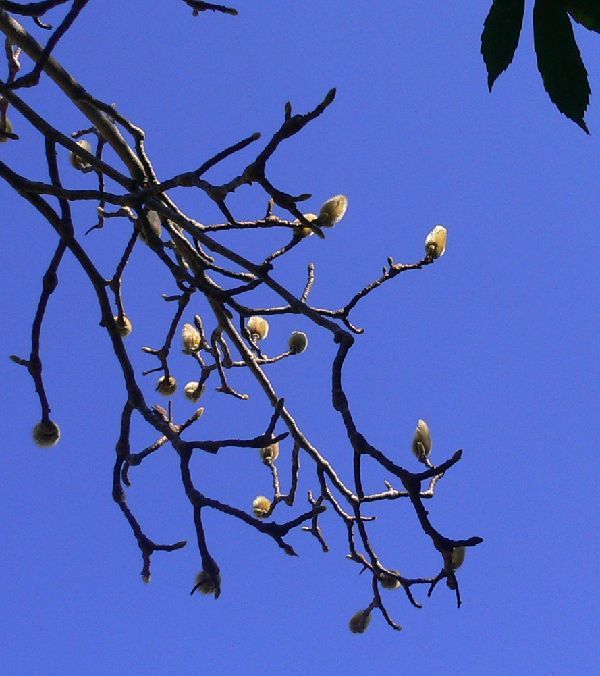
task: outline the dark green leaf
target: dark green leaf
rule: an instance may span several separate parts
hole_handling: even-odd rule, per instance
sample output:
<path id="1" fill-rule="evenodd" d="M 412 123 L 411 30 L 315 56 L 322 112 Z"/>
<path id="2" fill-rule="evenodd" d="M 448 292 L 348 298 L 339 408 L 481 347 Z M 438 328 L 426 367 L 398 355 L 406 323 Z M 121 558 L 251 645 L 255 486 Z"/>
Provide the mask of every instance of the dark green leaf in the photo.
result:
<path id="1" fill-rule="evenodd" d="M 556 0 L 536 0 L 533 16 L 534 36 L 538 67 L 547 93 L 560 112 L 572 120 L 589 134 L 584 118 L 589 101 L 590 90 L 587 73 L 574 38 L 572 27 L 564 5 Z"/>
<path id="2" fill-rule="evenodd" d="M 600 33 L 600 0 L 564 0 L 565 7 L 573 19 L 588 29 Z"/>
<path id="3" fill-rule="evenodd" d="M 488 85 L 490 92 L 496 79 L 511 63 L 518 44 L 524 13 L 524 0 L 494 0 L 493 4 L 485 21 L 481 39 L 481 52 L 488 72 Z"/>

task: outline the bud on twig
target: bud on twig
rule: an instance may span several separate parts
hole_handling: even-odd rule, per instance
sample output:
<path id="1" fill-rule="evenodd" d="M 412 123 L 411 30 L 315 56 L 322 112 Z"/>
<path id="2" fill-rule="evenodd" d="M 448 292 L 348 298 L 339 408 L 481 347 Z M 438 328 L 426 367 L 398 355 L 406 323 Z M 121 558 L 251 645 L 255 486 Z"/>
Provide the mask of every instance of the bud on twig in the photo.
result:
<path id="1" fill-rule="evenodd" d="M 9 134 L 13 132 L 13 125 L 10 119 L 6 116 L 3 121 L 1 114 L 0 117 L 0 143 L 5 142 L 12 140 L 4 134 Z"/>
<path id="2" fill-rule="evenodd" d="M 466 546 L 460 546 L 454 548 L 452 552 L 451 559 L 451 565 L 453 570 L 457 570 L 463 563 L 465 558 L 466 550 Z"/>
<path id="3" fill-rule="evenodd" d="M 288 342 L 289 347 L 290 351 L 295 354 L 299 354 L 305 351 L 307 347 L 308 343 L 308 339 L 306 333 L 297 331 L 294 331 L 291 335 Z"/>
<path id="4" fill-rule="evenodd" d="M 429 456 L 432 446 L 432 441 L 429 426 L 424 420 L 419 419 L 412 443 L 412 450 L 417 459 L 421 462 L 424 462 Z"/>
<path id="5" fill-rule="evenodd" d="M 184 354 L 192 354 L 198 351 L 201 345 L 201 337 L 199 332 L 193 325 L 186 323 L 182 329 L 182 340 L 183 346 L 182 350 Z"/>
<path id="6" fill-rule="evenodd" d="M 261 458 L 266 465 L 269 462 L 274 462 L 278 458 L 279 454 L 279 443 L 275 442 L 259 450 Z"/>
<path id="7" fill-rule="evenodd" d="M 73 152 L 70 152 L 70 161 L 72 166 L 76 169 L 80 171 L 86 171 L 91 168 L 91 164 L 86 160 L 80 156 Z M 81 148 L 90 153 L 92 152 L 92 148 L 90 142 L 85 139 L 80 139 L 82 140 L 77 141 L 77 145 Z"/>
<path id="8" fill-rule="evenodd" d="M 194 402 L 198 401 L 202 395 L 205 389 L 204 383 L 200 389 L 199 382 L 195 381 L 189 381 L 184 387 L 184 393 L 187 399 Z"/>
<path id="9" fill-rule="evenodd" d="M 32 435 L 35 443 L 40 447 L 51 447 L 57 444 L 61 435 L 59 426 L 51 420 L 45 421 L 43 420 L 37 423 L 33 429 Z"/>
<path id="10" fill-rule="evenodd" d="M 197 590 L 204 595 L 215 595 L 217 591 L 217 586 L 207 571 L 203 570 L 197 574 L 195 581 L 195 586 L 191 593 Z M 220 572 L 218 575 L 218 583 L 220 587 Z"/>
<path id="11" fill-rule="evenodd" d="M 446 247 L 447 235 L 447 231 L 445 227 L 441 225 L 436 225 L 428 235 L 425 241 L 425 250 L 428 258 L 433 260 L 438 258 L 444 254 Z"/>
<path id="12" fill-rule="evenodd" d="M 263 340 L 267 337 L 269 330 L 269 325 L 267 320 L 262 317 L 258 316 L 251 316 L 248 320 L 247 325 L 247 329 L 251 336 L 254 341 Z"/>
<path id="13" fill-rule="evenodd" d="M 119 333 L 122 337 L 127 337 L 131 333 L 132 329 L 132 323 L 130 319 L 125 315 L 119 315 L 114 317 L 115 322 Z"/>
<path id="14" fill-rule="evenodd" d="M 318 217 L 318 224 L 323 227 L 332 227 L 342 219 L 346 212 L 348 204 L 348 200 L 346 196 L 342 195 L 336 195 L 325 202 L 321 208 Z"/>
<path id="15" fill-rule="evenodd" d="M 165 396 L 170 396 L 176 392 L 177 388 L 177 382 L 174 376 L 169 375 L 168 378 L 166 376 L 162 376 L 158 379 L 156 387 L 156 391 Z"/>
<path id="16" fill-rule="evenodd" d="M 271 508 L 271 501 L 267 497 L 263 496 L 257 496 L 253 501 L 253 511 L 254 515 L 258 518 L 266 518 Z"/>
<path id="17" fill-rule="evenodd" d="M 364 633 L 369 625 L 371 620 L 370 610 L 367 609 L 359 611 L 353 615 L 349 622 L 349 628 L 352 633 Z"/>

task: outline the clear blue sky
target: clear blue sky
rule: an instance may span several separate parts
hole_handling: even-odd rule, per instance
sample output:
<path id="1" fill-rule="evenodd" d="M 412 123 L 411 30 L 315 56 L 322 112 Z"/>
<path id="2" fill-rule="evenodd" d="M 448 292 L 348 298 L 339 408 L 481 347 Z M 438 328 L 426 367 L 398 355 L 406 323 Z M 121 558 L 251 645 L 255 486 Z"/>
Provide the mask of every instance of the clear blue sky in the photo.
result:
<path id="1" fill-rule="evenodd" d="M 39 450 L 30 439 L 40 412 L 28 373 L 4 359 L 0 362 L 5 436 L 1 461 L 2 546 L 0 552 L 4 627 L 0 656 L 2 674 L 326 674 L 330 673 L 591 674 L 597 661 L 598 504 L 596 494 L 598 424 L 598 169 L 600 102 L 593 95 L 587 136 L 549 104 L 535 67 L 529 2 L 516 60 L 489 96 L 478 44 L 489 2 L 450 3 L 238 1 L 239 17 L 204 14 L 194 19 L 183 3 L 133 0 L 121 3 L 91 3 L 55 53 L 81 83 L 146 130 L 148 150 L 161 179 L 195 167 L 217 151 L 257 130 L 267 139 L 280 124 L 286 100 L 305 113 L 334 85 L 339 96 L 326 114 L 280 148 L 270 167 L 270 178 L 282 190 L 313 193 L 307 212 L 340 191 L 350 197 L 347 217 L 322 241 L 313 236 L 277 271 L 278 279 L 301 291 L 308 261 L 316 263 L 315 305 L 339 307 L 380 272 L 388 256 L 406 263 L 420 259 L 426 233 L 438 222 L 448 226 L 448 253 L 429 269 L 402 275 L 358 306 L 354 319 L 366 330 L 351 353 L 346 374 L 347 391 L 359 425 L 368 440 L 407 466 L 417 468 L 408 448 L 416 420 L 424 417 L 433 429 L 435 462 L 463 447 L 463 460 L 444 478 L 428 507 L 434 524 L 450 537 L 484 536 L 484 544 L 469 552 L 459 576 L 464 604 L 458 611 L 452 593 L 442 585 L 417 611 L 400 592 L 386 592 L 390 609 L 405 630 L 395 634 L 377 615 L 364 636 L 349 633 L 347 619 L 370 600 L 370 581 L 345 559 L 345 533 L 331 514 L 322 522 L 332 551 L 324 556 L 313 539 L 299 531 L 290 538 L 300 558 L 285 557 L 268 539 L 215 513 L 207 516 L 207 534 L 224 579 L 221 599 L 188 596 L 199 565 L 189 504 L 179 483 L 177 456 L 168 447 L 131 473 L 130 503 L 149 535 L 159 541 L 190 540 L 183 551 L 154 555 L 152 584 L 141 583 L 139 550 L 111 497 L 111 471 L 123 397 L 122 381 L 103 330 L 90 285 L 69 257 L 42 331 L 46 381 L 62 440 L 53 450 Z M 29 326 L 55 238 L 46 223 L 1 185 L 3 353 L 28 355 Z M 280 352 L 293 328 L 309 331 L 308 352 L 273 368 L 269 374 L 313 442 L 349 477 L 351 454 L 341 423 L 329 406 L 331 339 L 298 320 L 273 320 L 266 353 Z M 138 348 L 160 343 L 170 310 L 159 295 L 175 290 L 147 250 L 139 249 L 125 275 L 125 302 L 135 328 L 128 341 L 140 371 L 155 365 Z M 380 517 L 372 535 L 384 562 L 410 576 L 435 575 L 441 564 L 407 504 L 394 503 L 372 509 Z M 193 468 L 205 491 L 249 510 L 253 496 L 270 491 L 270 477 L 253 452 L 230 450 L 215 458 L 196 457 Z M 207 438 L 262 431 L 267 410 L 258 393 L 244 404 L 210 390 L 201 429 Z M 85 124 L 47 80 L 24 96 L 67 133 Z M 125 221 L 113 221 L 87 241 L 108 276 L 127 235 Z M 35 163 L 43 144 L 14 112 L 20 142 L 0 145 L 0 157 L 24 170 Z M 237 192 L 230 205 L 239 220 L 262 217 L 267 199 L 255 188 Z M 599 37 L 576 29 L 594 93 L 600 91 Z M 200 193 L 179 190 L 172 195 L 197 220 L 216 223 L 220 216 Z M 245 255 L 256 260 L 285 239 L 272 231 L 238 240 Z M 216 181 L 230 177 L 251 158 L 252 148 L 210 175 Z M 76 207 L 80 235 L 94 222 L 93 204 Z M 183 383 L 195 375 L 186 360 L 176 357 L 172 370 Z M 137 424 L 133 444 L 139 450 L 154 438 Z M 368 473 L 369 490 L 382 490 L 385 472 Z M 318 486 L 307 462 L 301 491 Z M 192 408 L 179 394 L 174 410 L 182 419 Z M 92 178 L 69 172 L 72 187 L 85 187 Z M 149 401 L 157 401 L 151 377 L 145 381 Z M 209 319 L 199 298 L 192 309 Z M 235 384 L 251 388 L 246 375 Z"/>

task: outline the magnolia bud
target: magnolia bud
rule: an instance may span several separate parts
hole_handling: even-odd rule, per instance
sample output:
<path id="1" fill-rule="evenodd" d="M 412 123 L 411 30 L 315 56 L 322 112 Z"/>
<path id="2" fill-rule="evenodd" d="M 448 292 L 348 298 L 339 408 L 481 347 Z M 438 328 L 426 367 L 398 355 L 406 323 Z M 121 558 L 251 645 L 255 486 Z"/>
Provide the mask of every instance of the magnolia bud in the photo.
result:
<path id="1" fill-rule="evenodd" d="M 306 333 L 297 331 L 294 331 L 291 335 L 288 342 L 289 347 L 290 351 L 295 354 L 299 354 L 305 351 L 307 347 L 308 343 L 308 339 Z"/>
<path id="2" fill-rule="evenodd" d="M 398 588 L 402 585 L 399 579 L 393 575 L 386 573 L 381 573 L 379 577 L 379 581 L 382 587 L 386 589 L 393 590 Z M 399 575 L 399 572 L 395 570 L 389 572 L 395 573 Z"/>
<path id="3" fill-rule="evenodd" d="M 70 161 L 72 166 L 76 169 L 82 171 L 86 171 L 91 168 L 91 164 L 85 159 L 78 155 L 74 152 L 70 152 Z M 89 141 L 84 139 L 77 141 L 77 145 L 81 148 L 90 153 L 92 152 L 92 147 Z"/>
<path id="4" fill-rule="evenodd" d="M 1 113 L 0 114 L 0 142 L 6 142 L 12 139 L 5 135 L 13 132 L 13 125 L 10 119 L 6 115 L 3 120 Z"/>
<path id="5" fill-rule="evenodd" d="M 148 228 L 151 233 L 158 238 L 160 238 L 162 233 L 162 225 L 158 213 L 153 210 L 149 210 L 146 214 L 146 218 L 148 222 L 148 226 L 141 218 L 137 220 L 137 226 L 140 234 L 140 238 L 144 243 L 148 243 L 149 238 Z"/>
<path id="6" fill-rule="evenodd" d="M 177 382 L 174 376 L 170 375 L 167 377 L 163 376 L 158 379 L 156 387 L 156 391 L 166 396 L 170 396 L 176 392 L 177 388 Z"/>
<path id="7" fill-rule="evenodd" d="M 280 443 L 276 442 L 260 449 L 259 452 L 262 459 L 265 464 L 268 464 L 269 462 L 273 462 L 278 458 L 279 454 L 279 444 Z"/>
<path id="8" fill-rule="evenodd" d="M 32 433 L 34 441 L 38 447 L 51 447 L 56 445 L 60 438 L 60 429 L 57 424 L 50 420 L 45 421 L 43 420 L 38 423 L 35 426 Z"/>
<path id="9" fill-rule="evenodd" d="M 425 250 L 428 258 L 432 259 L 436 259 L 443 255 L 446 249 L 447 231 L 445 227 L 441 225 L 436 225 L 433 229 L 427 236 L 425 242 Z"/>
<path id="10" fill-rule="evenodd" d="M 318 217 L 318 224 L 323 227 L 332 227 L 342 219 L 346 212 L 348 204 L 348 200 L 346 196 L 342 195 L 336 195 L 325 202 L 321 208 Z"/>
<path id="11" fill-rule="evenodd" d="M 205 389 L 204 383 L 200 389 L 199 382 L 195 381 L 189 381 L 184 387 L 184 393 L 186 397 L 190 400 L 194 402 L 198 401 L 202 395 Z"/>
<path id="12" fill-rule="evenodd" d="M 369 625 L 371 619 L 370 610 L 361 610 L 353 615 L 349 622 L 349 628 L 352 633 L 364 633 Z"/>
<path id="13" fill-rule="evenodd" d="M 198 351 L 201 345 L 201 337 L 199 331 L 192 325 L 187 323 L 183 325 L 182 331 L 183 353 L 188 354 L 192 354 Z"/>
<path id="14" fill-rule="evenodd" d="M 125 315 L 118 315 L 113 318 L 116 324 L 119 334 L 123 337 L 127 337 L 131 333 L 132 329 L 132 323 L 130 319 Z"/>
<path id="15" fill-rule="evenodd" d="M 463 563 L 465 558 L 466 550 L 465 546 L 454 547 L 451 556 L 451 565 L 453 570 L 457 570 Z"/>
<path id="16" fill-rule="evenodd" d="M 258 316 L 251 316 L 248 320 L 247 325 L 247 329 L 251 336 L 254 341 L 266 339 L 269 331 L 269 325 L 267 320 L 262 317 Z"/>
<path id="17" fill-rule="evenodd" d="M 253 501 L 253 511 L 254 515 L 258 518 L 266 518 L 271 508 L 271 501 L 267 497 L 263 496 L 257 496 Z"/>
<path id="18" fill-rule="evenodd" d="M 313 230 L 309 227 L 302 225 L 299 219 L 293 222 L 299 226 L 296 231 L 296 235 L 301 237 L 305 237 L 309 236 L 313 234 Z M 312 213 L 303 214 L 304 219 L 311 223 L 317 221 L 318 218 L 316 214 Z"/>
<path id="19" fill-rule="evenodd" d="M 432 446 L 431 436 L 428 424 L 423 420 L 419 419 L 412 442 L 412 450 L 417 459 L 421 462 L 424 462 L 427 457 L 428 459 Z"/>
<path id="20" fill-rule="evenodd" d="M 216 595 L 221 580 L 220 573 L 217 576 L 217 585 L 206 570 L 202 570 L 197 575 L 195 579 L 195 586 L 192 592 L 197 590 L 204 595 Z"/>
<path id="21" fill-rule="evenodd" d="M 151 580 L 151 575 L 149 574 L 143 574 L 142 576 L 142 580 L 145 584 L 149 584 Z"/>

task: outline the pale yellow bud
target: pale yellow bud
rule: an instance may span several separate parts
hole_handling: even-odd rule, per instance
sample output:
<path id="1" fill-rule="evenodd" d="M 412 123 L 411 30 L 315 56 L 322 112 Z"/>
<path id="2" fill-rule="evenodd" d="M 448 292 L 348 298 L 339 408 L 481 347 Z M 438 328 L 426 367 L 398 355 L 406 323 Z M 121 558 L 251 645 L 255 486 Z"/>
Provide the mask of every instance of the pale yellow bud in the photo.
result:
<path id="1" fill-rule="evenodd" d="M 156 387 L 156 391 L 165 396 L 170 396 L 176 392 L 177 388 L 177 382 L 174 376 L 171 375 L 167 377 L 162 376 L 158 379 Z"/>
<path id="2" fill-rule="evenodd" d="M 86 171 L 91 168 L 91 164 L 85 159 L 73 152 L 70 152 L 70 161 L 72 166 L 76 169 L 82 171 Z M 81 148 L 90 153 L 92 152 L 92 147 L 89 141 L 84 139 L 77 141 L 77 145 Z"/>
<path id="3" fill-rule="evenodd" d="M 466 550 L 466 546 L 460 546 L 454 548 L 452 552 L 451 559 L 452 570 L 457 570 L 463 563 L 465 558 Z"/>
<path id="4" fill-rule="evenodd" d="M 266 518 L 271 508 L 271 501 L 267 497 L 263 496 L 257 496 L 253 501 L 253 511 L 254 515 L 258 518 Z"/>
<path id="5" fill-rule="evenodd" d="M 445 227 L 441 225 L 436 225 L 428 235 L 425 241 L 425 250 L 429 259 L 436 259 L 443 255 L 446 249 L 447 235 L 447 231 Z"/>
<path id="6" fill-rule="evenodd" d="M 346 196 L 342 195 L 336 195 L 325 202 L 321 208 L 318 217 L 318 224 L 323 227 L 332 227 L 344 217 L 348 206 L 348 200 Z"/>
<path id="7" fill-rule="evenodd" d="M 299 354 L 305 351 L 307 347 L 308 343 L 308 339 L 306 333 L 297 331 L 294 331 L 291 335 L 288 342 L 289 347 L 290 351 L 295 354 Z"/>
<path id="8" fill-rule="evenodd" d="M 430 430 L 428 425 L 425 421 L 420 419 L 418 422 L 412 442 L 412 450 L 417 459 L 421 462 L 428 458 L 432 448 L 432 442 Z"/>
<path id="9" fill-rule="evenodd" d="M 182 329 L 182 339 L 183 347 L 182 351 L 186 354 L 192 354 L 198 351 L 201 345 L 201 337 L 199 332 L 193 325 L 186 323 Z"/>
<path id="10" fill-rule="evenodd" d="M 221 579 L 220 572 L 217 577 L 218 585 L 215 582 L 211 577 L 207 571 L 203 570 L 197 574 L 195 581 L 195 586 L 194 591 L 198 591 L 204 595 L 216 595 Z"/>
<path id="11" fill-rule="evenodd" d="M 59 426 L 51 420 L 46 421 L 42 420 L 34 426 L 32 434 L 34 441 L 38 447 L 50 447 L 54 446 L 58 443 L 61 434 Z"/>
<path id="12" fill-rule="evenodd" d="M 297 234 L 301 237 L 305 237 L 309 236 L 313 234 L 313 230 L 310 228 L 301 224 L 300 220 L 297 219 L 293 222 L 298 225 Z M 312 213 L 302 214 L 306 220 L 311 223 L 317 221 L 318 217 L 316 214 Z"/>
<path id="13" fill-rule="evenodd" d="M 127 337 L 131 332 L 133 327 L 130 319 L 125 315 L 120 316 L 115 316 L 114 318 L 119 334 L 123 337 Z"/>
<path id="14" fill-rule="evenodd" d="M 202 395 L 205 389 L 204 383 L 200 389 L 199 382 L 195 381 L 189 381 L 184 387 L 184 393 L 186 398 L 194 402 L 198 401 Z"/>
<path id="15" fill-rule="evenodd" d="M 364 633 L 369 625 L 371 620 L 370 610 L 361 610 L 353 615 L 349 622 L 349 628 L 352 633 Z"/>
<path id="16" fill-rule="evenodd" d="M 248 320 L 247 325 L 247 329 L 254 341 L 266 339 L 269 331 L 269 325 L 267 320 L 262 317 L 258 316 L 251 316 Z"/>
<path id="17" fill-rule="evenodd" d="M 402 585 L 399 579 L 387 573 L 381 573 L 379 577 L 379 581 L 382 587 L 386 589 L 392 590 L 397 589 Z M 399 571 L 390 571 L 399 575 Z"/>
<path id="18" fill-rule="evenodd" d="M 260 449 L 259 451 L 262 459 L 265 464 L 268 464 L 269 461 L 274 462 L 278 458 L 279 454 L 279 442 L 274 443 Z"/>
<path id="19" fill-rule="evenodd" d="M 6 142 L 13 139 L 11 139 L 3 134 L 13 133 L 13 125 L 10 119 L 6 116 L 3 121 L 1 114 L 0 115 L 0 142 Z"/>

